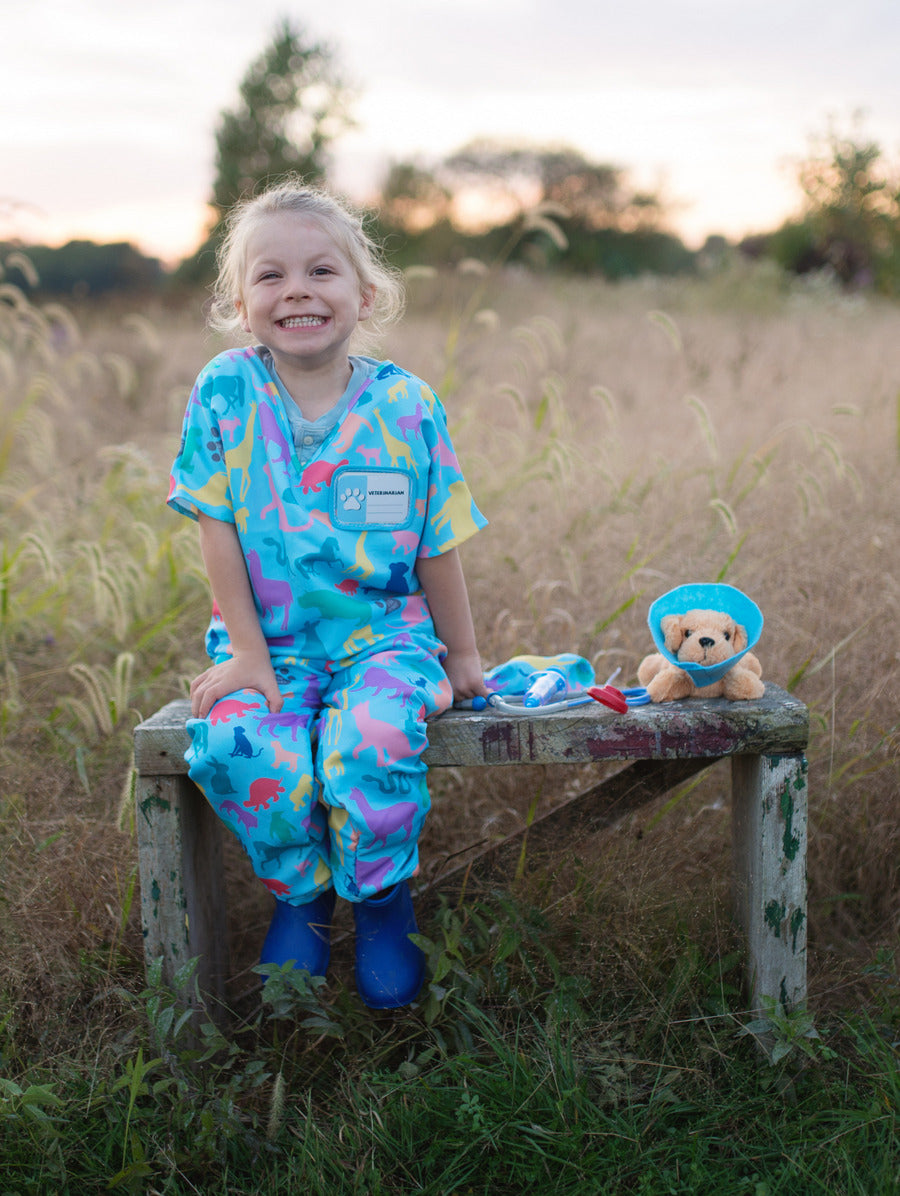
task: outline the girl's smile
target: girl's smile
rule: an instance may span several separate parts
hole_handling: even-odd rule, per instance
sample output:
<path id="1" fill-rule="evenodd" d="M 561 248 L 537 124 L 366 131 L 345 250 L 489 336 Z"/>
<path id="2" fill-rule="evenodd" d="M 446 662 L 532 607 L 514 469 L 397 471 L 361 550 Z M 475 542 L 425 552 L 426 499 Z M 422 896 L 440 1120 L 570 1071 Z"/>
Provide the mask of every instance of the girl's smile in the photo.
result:
<path id="1" fill-rule="evenodd" d="M 291 316 L 279 321 L 280 326 L 287 328 L 300 327 L 312 327 L 319 326 L 325 322 L 324 317 L 312 316 L 307 316 L 301 317 Z"/>

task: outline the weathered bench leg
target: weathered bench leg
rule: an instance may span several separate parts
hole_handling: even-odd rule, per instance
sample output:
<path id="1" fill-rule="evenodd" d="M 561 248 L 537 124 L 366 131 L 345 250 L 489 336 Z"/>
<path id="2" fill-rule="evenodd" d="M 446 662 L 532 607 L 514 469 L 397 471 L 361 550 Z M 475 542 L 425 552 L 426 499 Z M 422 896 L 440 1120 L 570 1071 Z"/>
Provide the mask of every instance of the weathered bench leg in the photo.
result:
<path id="1" fill-rule="evenodd" d="M 142 777 L 138 780 L 136 821 L 139 850 L 142 917 L 146 963 L 162 956 L 164 982 L 171 984 L 178 969 L 191 959 L 199 955 L 198 978 L 200 992 L 221 1001 L 224 996 L 224 981 L 228 971 L 227 925 L 220 822 L 200 792 L 185 775 Z"/>
<path id="2" fill-rule="evenodd" d="M 771 997 L 786 1009 L 802 1004 L 806 997 L 807 855 L 807 766 L 804 754 L 773 756 L 735 756 L 732 761 L 732 828 L 736 912 L 747 941 L 749 997 L 753 1011 L 764 1014 L 761 997 Z"/>

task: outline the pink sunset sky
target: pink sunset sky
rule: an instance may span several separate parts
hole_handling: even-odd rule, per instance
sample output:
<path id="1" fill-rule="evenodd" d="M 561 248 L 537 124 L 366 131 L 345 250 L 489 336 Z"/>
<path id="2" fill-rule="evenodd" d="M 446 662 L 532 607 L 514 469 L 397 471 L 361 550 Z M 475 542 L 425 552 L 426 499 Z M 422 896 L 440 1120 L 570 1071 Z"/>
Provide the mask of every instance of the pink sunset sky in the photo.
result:
<path id="1" fill-rule="evenodd" d="M 625 5 L 588 0 L 336 0 L 321 6 L 237 0 L 161 0 L 137 7 L 107 0 L 33 0 L 6 10 L 0 44 L 0 238 L 55 244 L 74 238 L 129 241 L 171 262 L 195 249 L 204 228 L 213 173 L 214 133 L 221 111 L 235 103 L 240 78 L 285 16 L 331 46 L 338 66 L 355 91 L 355 128 L 335 145 L 331 181 L 360 202 L 373 192 L 391 159 L 415 157 L 427 165 L 476 137 L 572 145 L 590 158 L 624 168 L 635 186 L 658 189 L 671 206 L 671 226 L 693 245 L 715 232 L 731 237 L 772 228 L 799 207 L 795 165 L 832 122 L 850 132 L 854 113 L 861 113 L 860 131 L 881 144 L 888 162 L 897 162 L 900 143 L 900 9 L 892 0 L 820 1 L 651 0 Z"/>

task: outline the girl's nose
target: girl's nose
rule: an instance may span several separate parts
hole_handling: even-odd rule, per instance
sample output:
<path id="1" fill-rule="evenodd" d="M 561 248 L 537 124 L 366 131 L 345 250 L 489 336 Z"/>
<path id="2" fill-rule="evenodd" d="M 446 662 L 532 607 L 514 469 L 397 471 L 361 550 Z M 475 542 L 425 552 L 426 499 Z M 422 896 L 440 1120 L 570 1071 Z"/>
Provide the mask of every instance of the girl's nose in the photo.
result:
<path id="1" fill-rule="evenodd" d="M 307 280 L 304 275 L 300 277 L 287 277 L 285 280 L 285 298 L 297 300 L 308 297 L 309 291 Z"/>

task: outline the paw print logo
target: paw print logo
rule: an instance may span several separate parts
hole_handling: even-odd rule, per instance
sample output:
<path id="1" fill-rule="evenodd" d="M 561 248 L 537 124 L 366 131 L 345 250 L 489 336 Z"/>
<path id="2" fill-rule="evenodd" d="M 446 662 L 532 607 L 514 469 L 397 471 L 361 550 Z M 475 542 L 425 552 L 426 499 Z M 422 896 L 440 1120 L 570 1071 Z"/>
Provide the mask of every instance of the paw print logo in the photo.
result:
<path id="1" fill-rule="evenodd" d="M 218 437 L 215 437 L 206 443 L 206 449 L 210 452 L 212 460 L 216 462 L 222 461 L 224 456 L 224 448 L 222 440 Z"/>
<path id="2" fill-rule="evenodd" d="M 343 492 L 341 498 L 343 507 L 345 511 L 358 511 L 362 509 L 363 497 L 362 491 L 358 488 L 353 488 Z"/>

